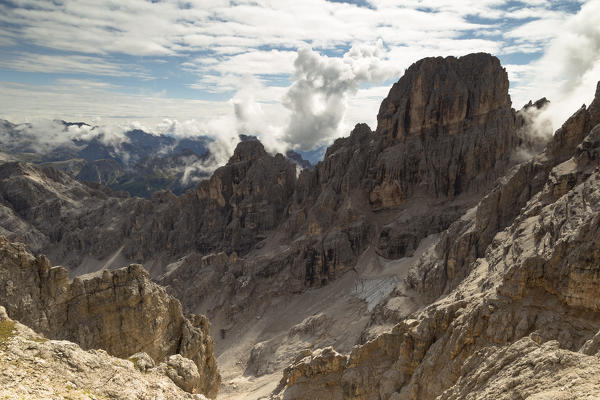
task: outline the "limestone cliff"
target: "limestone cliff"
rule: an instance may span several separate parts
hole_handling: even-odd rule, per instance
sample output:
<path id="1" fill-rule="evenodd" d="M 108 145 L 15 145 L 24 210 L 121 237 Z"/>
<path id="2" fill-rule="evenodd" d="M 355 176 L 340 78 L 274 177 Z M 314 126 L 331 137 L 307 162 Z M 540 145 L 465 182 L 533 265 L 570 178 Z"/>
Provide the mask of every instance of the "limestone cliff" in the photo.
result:
<path id="1" fill-rule="evenodd" d="M 209 335 L 209 321 L 203 316 L 194 314 L 185 319 L 179 301 L 168 295 L 165 290 L 150 281 L 148 274 L 141 265 L 134 265 L 114 271 L 104 271 L 101 277 L 86 279 L 77 278 L 69 282 L 67 269 L 60 267 L 52 267 L 44 256 L 34 257 L 25 250 L 23 245 L 9 242 L 0 236 L 0 302 L 6 309 L 9 316 L 29 326 L 49 338 L 75 342 L 85 349 L 102 349 L 115 356 L 126 358 L 138 352 L 145 352 L 158 363 L 175 354 L 191 359 L 196 365 L 201 378 L 190 390 L 215 397 L 219 387 L 220 379 L 213 352 L 213 342 Z"/>
<path id="2" fill-rule="evenodd" d="M 123 400 L 130 400 L 160 398 L 167 400 L 191 399 L 202 400 L 207 399 L 203 395 L 184 392 L 173 383 L 173 373 L 183 372 L 174 365 L 168 368 L 166 364 L 155 366 L 146 354 L 139 354 L 128 360 L 112 357 L 102 350 L 94 350 L 84 351 L 76 344 L 66 341 L 50 340 L 34 332 L 29 328 L 9 318 L 1 305 L 0 307 L 0 397 L 8 399 L 71 399 L 76 400 L 109 398 Z M 143 367 L 140 360 L 145 358 L 149 360 Z"/>
<path id="3" fill-rule="evenodd" d="M 373 133 L 367 125 L 357 125 L 348 138 L 339 139 L 328 149 L 324 160 L 312 171 L 301 174 L 290 211 L 289 232 L 307 235 L 320 243 L 315 262 L 306 266 L 310 284 L 331 280 L 336 273 L 354 265 L 359 255 L 371 244 L 375 245 L 379 254 L 388 258 L 411 256 L 422 238 L 445 229 L 476 202 L 474 195 L 489 189 L 497 178 L 502 175 L 513 162 L 511 158 L 519 142 L 515 120 L 509 96 L 507 75 L 497 59 L 487 54 L 476 54 L 458 58 L 427 58 L 412 65 L 394 86 L 380 108 L 377 130 Z"/>

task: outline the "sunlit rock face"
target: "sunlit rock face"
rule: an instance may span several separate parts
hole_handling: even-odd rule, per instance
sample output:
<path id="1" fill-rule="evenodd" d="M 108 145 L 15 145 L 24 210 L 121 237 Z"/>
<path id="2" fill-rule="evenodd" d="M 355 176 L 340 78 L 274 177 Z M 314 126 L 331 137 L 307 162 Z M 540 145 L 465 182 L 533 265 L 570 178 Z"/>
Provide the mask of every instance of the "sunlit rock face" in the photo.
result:
<path id="1" fill-rule="evenodd" d="M 11 243 L 0 236 L 0 302 L 6 309 L 9 316 L 29 326 L 49 338 L 67 340 L 77 343 L 84 349 L 102 349 L 115 356 L 126 358 L 140 352 L 147 353 L 155 362 L 161 362 L 175 354 L 185 357 L 194 365 L 198 379 L 185 385 L 183 389 L 195 393 L 201 393 L 214 398 L 219 388 L 220 380 L 213 351 L 213 342 L 209 334 L 210 325 L 206 317 L 199 315 L 184 317 L 180 302 L 167 294 L 163 288 L 150 281 L 148 274 L 141 265 L 133 265 L 113 271 L 104 271 L 100 277 L 82 280 L 77 278 L 69 282 L 67 269 L 60 267 L 51 267 L 46 256 L 34 257 L 19 244 Z"/>
<path id="2" fill-rule="evenodd" d="M 382 136 L 387 155 L 379 165 L 378 177 L 381 182 L 372 193 L 373 201 L 380 201 L 382 206 L 389 204 L 386 193 L 396 194 L 395 199 L 407 198 L 416 193 L 424 193 L 437 197 L 452 197 L 468 191 L 476 191 L 483 188 L 501 173 L 518 141 L 515 126 L 515 116 L 508 93 L 509 84 L 506 72 L 497 59 L 487 54 L 473 54 L 459 58 L 427 58 L 413 64 L 392 88 L 379 109 L 377 134 Z M 390 192 L 390 187 L 395 187 L 396 193 Z"/>

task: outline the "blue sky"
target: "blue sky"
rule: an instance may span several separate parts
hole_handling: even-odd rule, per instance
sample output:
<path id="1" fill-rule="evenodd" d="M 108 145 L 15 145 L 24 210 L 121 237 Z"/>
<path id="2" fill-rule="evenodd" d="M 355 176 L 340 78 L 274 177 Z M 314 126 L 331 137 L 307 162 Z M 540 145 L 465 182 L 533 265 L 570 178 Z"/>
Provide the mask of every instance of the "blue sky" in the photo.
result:
<path id="1" fill-rule="evenodd" d="M 366 121 L 373 129 L 379 104 L 393 83 L 410 64 L 426 56 L 461 55 L 482 50 L 497 55 L 509 73 L 514 107 L 542 96 L 569 97 L 570 102 L 588 101 L 590 90 L 583 87 L 599 77 L 600 32 L 595 19 L 600 10 L 597 1 L 406 0 L 335 0 L 278 1 L 174 0 L 157 1 L 135 0 L 0 0 L 0 117 L 19 123 L 47 117 L 124 126 L 137 125 L 154 132 L 173 132 L 183 135 L 208 134 L 232 137 L 239 132 L 256 133 L 273 148 L 287 146 L 309 148 L 347 134 L 355 122 Z"/>

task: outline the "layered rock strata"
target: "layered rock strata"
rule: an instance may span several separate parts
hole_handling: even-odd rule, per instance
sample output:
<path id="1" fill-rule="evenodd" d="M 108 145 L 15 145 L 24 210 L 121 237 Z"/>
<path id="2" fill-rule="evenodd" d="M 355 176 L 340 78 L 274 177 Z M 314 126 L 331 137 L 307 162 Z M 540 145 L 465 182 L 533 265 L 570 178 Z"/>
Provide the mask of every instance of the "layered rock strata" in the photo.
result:
<path id="1" fill-rule="evenodd" d="M 104 350 L 91 350 L 85 351 L 75 344 L 67 341 L 51 340 L 37 334 L 27 327 L 9 318 L 2 306 L 0 306 L 0 397 L 10 399 L 49 399 L 66 398 L 76 400 L 109 398 L 123 400 L 129 400 L 159 398 L 167 400 L 191 399 L 200 400 L 207 399 L 203 395 L 187 393 L 174 384 L 164 371 L 176 371 L 174 367 L 168 368 L 165 363 L 157 367 L 152 365 L 142 369 L 137 359 L 126 360 L 110 356 Z"/>
<path id="2" fill-rule="evenodd" d="M 180 302 L 167 294 L 165 290 L 150 281 L 148 274 L 141 265 L 133 265 L 114 271 L 104 271 L 101 277 L 86 279 L 76 278 L 70 283 L 66 268 L 51 266 L 45 256 L 34 257 L 25 250 L 23 245 L 11 243 L 0 236 L 0 304 L 4 305 L 10 317 L 27 325 L 49 338 L 75 342 L 85 349 L 102 349 L 114 356 L 126 358 L 137 352 L 147 353 L 154 361 L 160 362 L 177 353 L 193 361 L 200 377 L 195 384 L 186 386 L 187 390 L 215 397 L 220 383 L 220 379 L 213 352 L 213 342 L 209 334 L 209 322 L 203 315 L 184 317 Z"/>

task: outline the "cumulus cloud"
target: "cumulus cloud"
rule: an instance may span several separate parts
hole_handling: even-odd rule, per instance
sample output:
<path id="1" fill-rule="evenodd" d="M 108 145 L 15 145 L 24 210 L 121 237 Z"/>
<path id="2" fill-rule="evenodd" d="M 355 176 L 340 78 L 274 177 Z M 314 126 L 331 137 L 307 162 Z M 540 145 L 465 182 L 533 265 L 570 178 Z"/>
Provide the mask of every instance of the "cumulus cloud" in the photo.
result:
<path id="1" fill-rule="evenodd" d="M 273 153 L 279 152 L 284 153 L 288 146 L 283 139 L 283 129 L 288 117 L 280 105 L 280 101 L 283 94 L 283 90 L 274 92 L 270 89 L 265 87 L 262 82 L 257 79 L 247 76 L 242 86 L 231 100 L 234 110 L 236 129 L 236 134 L 243 134 L 257 136 L 261 141 L 267 150 Z M 265 97 L 264 92 L 268 92 L 269 100 Z M 269 104 L 269 102 L 274 102 L 274 104 Z"/>
<path id="2" fill-rule="evenodd" d="M 291 112 L 289 124 L 285 133 L 284 140 L 294 146 L 304 150 L 311 149 L 330 140 L 340 134 L 339 129 L 346 110 L 348 97 L 357 93 L 361 83 L 382 81 L 398 74 L 397 69 L 385 61 L 385 50 L 381 40 L 374 45 L 353 46 L 342 58 L 331 58 L 320 54 L 307 47 L 299 49 L 295 63 L 294 82 L 286 94 L 283 104 Z"/>
<path id="3" fill-rule="evenodd" d="M 552 121 L 553 129 L 557 129 L 564 121 L 584 103 L 589 104 L 593 98 L 597 82 L 600 78 L 600 26 L 597 22 L 597 15 L 600 15 L 600 0 L 593 0 L 584 4 L 578 13 L 566 19 L 559 25 L 547 26 L 548 32 L 552 32 L 554 36 L 545 47 L 544 55 L 537 61 L 527 66 L 508 66 L 509 72 L 518 83 L 518 87 L 512 90 L 513 101 L 517 107 L 531 99 L 547 97 L 551 102 L 548 108 L 538 117 Z"/>

